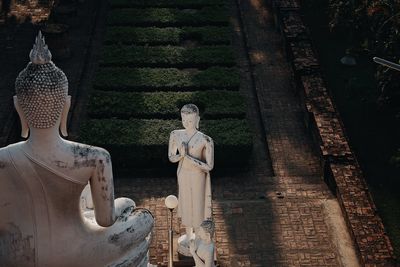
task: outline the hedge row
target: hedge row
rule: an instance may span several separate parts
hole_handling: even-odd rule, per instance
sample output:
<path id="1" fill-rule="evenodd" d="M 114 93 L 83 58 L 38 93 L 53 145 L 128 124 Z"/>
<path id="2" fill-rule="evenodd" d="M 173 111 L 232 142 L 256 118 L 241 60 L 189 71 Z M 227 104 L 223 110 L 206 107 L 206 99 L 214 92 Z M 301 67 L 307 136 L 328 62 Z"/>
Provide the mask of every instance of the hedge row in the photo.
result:
<path id="1" fill-rule="evenodd" d="M 228 25 L 229 19 L 226 9 L 218 7 L 208 7 L 199 10 L 191 9 L 179 10 L 181 9 L 159 8 L 137 9 L 129 8 L 111 10 L 108 14 L 107 19 L 107 25 L 112 25 L 147 26 L 157 26 L 161 27 L 170 26 L 192 26 L 215 25 Z"/>
<path id="2" fill-rule="evenodd" d="M 157 120 L 135 119 L 129 120 L 107 119 L 90 119 L 81 127 L 81 139 L 97 144 L 132 145 L 164 145 L 168 144 L 170 131 L 183 128 L 179 120 Z M 250 130 L 247 124 L 246 120 L 234 119 L 221 119 L 219 120 L 201 120 L 200 125 L 201 131 L 213 138 L 216 144 L 220 146 L 229 145 L 239 146 L 251 144 L 251 137 Z"/>
<path id="3" fill-rule="evenodd" d="M 99 120 L 93 119 L 87 121 L 81 128 L 80 137 L 80 141 L 84 143 L 88 143 L 106 148 L 112 154 L 113 165 L 120 167 L 138 167 L 170 166 L 167 155 L 169 136 L 171 131 L 182 128 L 180 120 L 123 120 L 109 119 Z M 213 138 L 215 145 L 215 163 L 218 167 L 246 165 L 251 153 L 252 143 L 252 135 L 246 120 L 228 119 L 223 120 L 209 120 L 201 121 L 200 126 L 200 130 Z M 235 157 L 226 155 L 238 155 Z"/>
<path id="4" fill-rule="evenodd" d="M 187 90 L 213 88 L 237 90 L 239 86 L 240 80 L 238 70 L 235 68 L 213 67 L 203 70 L 181 70 L 174 68 L 133 68 L 103 67 L 98 70 L 94 82 L 95 88 L 106 90 L 169 90 L 173 89 L 178 90 Z"/>
<path id="5" fill-rule="evenodd" d="M 110 5 L 114 8 L 129 7 L 166 7 L 189 8 L 198 8 L 206 6 L 214 6 L 225 5 L 227 1 L 225 0 L 109 0 Z"/>
<path id="6" fill-rule="evenodd" d="M 231 31 L 230 27 L 205 26 L 203 27 L 184 27 L 180 28 L 170 27 L 165 28 L 149 27 L 140 28 L 140 27 L 113 26 L 107 28 L 105 39 L 105 44 L 130 44 L 141 45 L 145 44 L 152 45 L 164 45 L 168 44 L 173 45 L 178 45 L 187 40 L 191 40 L 196 41 L 203 45 L 230 44 L 231 36 Z"/>
<path id="7" fill-rule="evenodd" d="M 235 66 L 234 52 L 230 46 L 232 33 L 228 23 L 228 12 L 221 7 L 226 4 L 227 0 L 109 0 L 112 8 L 107 19 L 107 29 L 100 67 L 94 80 L 94 88 L 99 90 L 92 91 L 88 107 L 89 119 L 81 125 L 80 141 L 103 147 L 110 151 L 114 166 L 118 168 L 147 167 L 178 167 L 169 162 L 167 154 L 170 131 L 183 128 L 179 119 L 179 110 L 185 103 L 194 103 L 198 105 L 203 119 L 200 123 L 201 131 L 212 137 L 215 144 L 215 164 L 217 168 L 246 166 L 251 155 L 252 145 L 252 134 L 245 118 L 246 108 L 243 99 L 237 91 L 240 83 L 238 70 Z M 226 155 L 239 155 L 232 158 Z"/>
<path id="8" fill-rule="evenodd" d="M 220 66 L 235 66 L 235 59 L 233 50 L 231 46 L 206 46 L 190 48 L 171 46 L 159 46 L 155 47 L 143 46 L 126 46 L 112 45 L 110 46 L 105 46 L 102 51 L 102 55 L 99 63 L 104 66 L 113 66 L 111 65 L 126 66 L 153 67 L 206 67 L 219 65 Z"/>
<path id="9" fill-rule="evenodd" d="M 193 103 L 199 107 L 201 117 L 208 119 L 229 118 L 244 118 L 246 113 L 246 106 L 242 96 L 239 92 L 227 91 L 181 92 L 164 92 L 142 93 L 138 92 L 130 93 L 99 91 L 95 91 L 91 94 L 88 108 L 88 112 L 91 118 L 106 118 L 115 117 L 128 119 L 131 118 L 161 118 L 176 119 L 180 117 L 180 109 L 184 104 Z"/>

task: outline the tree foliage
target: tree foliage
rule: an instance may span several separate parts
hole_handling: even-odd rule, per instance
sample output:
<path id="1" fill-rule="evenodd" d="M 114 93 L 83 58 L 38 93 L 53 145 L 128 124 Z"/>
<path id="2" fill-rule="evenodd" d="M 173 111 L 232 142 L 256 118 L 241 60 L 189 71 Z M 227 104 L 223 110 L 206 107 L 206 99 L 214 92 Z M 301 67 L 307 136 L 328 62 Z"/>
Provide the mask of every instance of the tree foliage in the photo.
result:
<path id="1" fill-rule="evenodd" d="M 337 31 L 341 32 L 348 31 L 350 39 L 355 50 L 367 52 L 371 56 L 377 56 L 394 62 L 399 63 L 400 55 L 400 0 L 329 0 L 330 14 L 330 27 L 332 31 Z M 389 116 L 394 117 L 398 124 L 400 117 L 400 72 L 381 66 L 377 66 L 376 77 L 380 95 L 377 101 L 379 110 Z M 392 157 L 392 163 L 400 167 L 400 151 Z"/>

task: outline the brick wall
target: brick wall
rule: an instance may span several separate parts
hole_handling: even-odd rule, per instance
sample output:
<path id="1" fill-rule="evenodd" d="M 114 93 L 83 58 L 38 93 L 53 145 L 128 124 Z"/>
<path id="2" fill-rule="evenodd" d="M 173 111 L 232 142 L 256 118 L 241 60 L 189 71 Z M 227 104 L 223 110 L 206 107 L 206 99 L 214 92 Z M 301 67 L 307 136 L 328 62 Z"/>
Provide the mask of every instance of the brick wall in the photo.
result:
<path id="1" fill-rule="evenodd" d="M 305 122 L 316 142 L 321 156 L 321 165 L 324 169 L 324 179 L 337 196 L 350 232 L 354 240 L 360 261 L 365 266 L 394 266 L 395 259 L 392 246 L 374 204 L 360 167 L 348 143 L 342 122 L 326 87 L 317 56 L 313 47 L 309 31 L 301 19 L 300 4 L 294 0 L 272 0 L 272 4 L 277 28 L 281 32 L 285 45 L 287 57 L 293 69 L 293 73 L 296 83 L 297 92 L 301 97 L 306 115 Z"/>
<path id="2" fill-rule="evenodd" d="M 51 9 L 54 1 L 40 1 L 36 0 L 20 1 L 14 0 L 11 1 L 10 10 L 7 15 L 9 17 L 15 17 L 17 21 L 23 21 L 27 19 L 31 20 L 34 23 L 38 23 L 38 22 L 47 20 L 50 14 Z"/>

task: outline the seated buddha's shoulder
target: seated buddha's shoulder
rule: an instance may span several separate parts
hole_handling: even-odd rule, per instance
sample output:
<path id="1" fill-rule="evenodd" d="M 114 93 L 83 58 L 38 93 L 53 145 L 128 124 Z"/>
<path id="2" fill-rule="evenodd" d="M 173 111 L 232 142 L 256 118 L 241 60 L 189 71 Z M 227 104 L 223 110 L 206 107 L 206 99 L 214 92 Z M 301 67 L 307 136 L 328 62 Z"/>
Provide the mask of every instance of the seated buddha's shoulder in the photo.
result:
<path id="1" fill-rule="evenodd" d="M 78 143 L 76 142 L 68 141 L 72 153 L 75 159 L 81 159 L 97 160 L 101 161 L 103 160 L 108 163 L 112 162 L 111 161 L 111 157 L 110 154 L 107 150 L 103 148 L 85 144 Z"/>
<path id="2" fill-rule="evenodd" d="M 11 144 L 5 147 L 0 148 L 0 169 L 2 169 L 8 165 L 8 163 L 10 160 L 9 154 L 10 150 L 13 150 L 18 149 L 23 142 L 19 142 L 17 143 Z"/>

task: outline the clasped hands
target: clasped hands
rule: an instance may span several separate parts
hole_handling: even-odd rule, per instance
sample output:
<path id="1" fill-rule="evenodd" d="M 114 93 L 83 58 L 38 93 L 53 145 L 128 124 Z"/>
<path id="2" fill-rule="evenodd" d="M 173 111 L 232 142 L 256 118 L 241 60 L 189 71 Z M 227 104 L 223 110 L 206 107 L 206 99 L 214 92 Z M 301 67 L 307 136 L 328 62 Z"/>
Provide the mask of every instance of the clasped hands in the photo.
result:
<path id="1" fill-rule="evenodd" d="M 188 150 L 188 144 L 184 142 L 183 141 L 181 145 L 178 149 L 179 153 L 182 159 L 184 157 L 187 155 L 189 155 Z"/>

